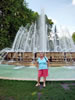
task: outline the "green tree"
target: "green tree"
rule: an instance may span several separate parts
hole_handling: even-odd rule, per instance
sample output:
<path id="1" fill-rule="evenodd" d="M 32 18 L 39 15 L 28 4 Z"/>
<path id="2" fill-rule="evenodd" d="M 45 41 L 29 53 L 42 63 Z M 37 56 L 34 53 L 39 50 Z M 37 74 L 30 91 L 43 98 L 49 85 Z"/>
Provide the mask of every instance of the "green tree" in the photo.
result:
<path id="1" fill-rule="evenodd" d="M 31 9 L 27 8 L 27 3 L 23 1 L 25 0 L 7 0 L 9 1 L 5 0 L 0 0 L 0 49 L 7 47 L 11 47 L 13 41 L 16 34 L 16 33 L 21 25 L 25 26 L 28 22 L 29 23 L 31 24 L 33 22 L 37 19 L 38 13 L 33 12 Z"/>
<path id="2" fill-rule="evenodd" d="M 48 28 L 48 35 L 50 35 L 50 32 L 53 30 L 51 30 L 54 23 L 53 23 L 52 19 L 50 19 L 46 16 L 48 15 L 45 15 L 46 21 Z"/>
<path id="3" fill-rule="evenodd" d="M 73 32 L 72 37 L 72 38 L 75 44 L 75 32 Z"/>
<path id="4" fill-rule="evenodd" d="M 11 47 L 12 44 L 17 31 L 18 31 L 19 27 L 22 26 L 26 26 L 27 24 L 31 25 L 33 21 L 34 23 L 38 18 L 39 14 L 36 12 L 35 12 L 28 8 L 28 3 L 23 0 L 0 0 L 0 50 L 6 47 Z M 47 22 L 50 23 L 48 24 L 52 26 L 52 20 L 51 20 L 47 18 Z"/>

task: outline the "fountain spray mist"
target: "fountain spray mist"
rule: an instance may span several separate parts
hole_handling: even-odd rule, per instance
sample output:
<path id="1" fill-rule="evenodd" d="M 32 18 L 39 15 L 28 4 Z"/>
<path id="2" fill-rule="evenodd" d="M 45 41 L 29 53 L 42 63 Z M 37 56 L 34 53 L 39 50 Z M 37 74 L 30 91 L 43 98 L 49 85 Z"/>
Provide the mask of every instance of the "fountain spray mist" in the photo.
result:
<path id="1" fill-rule="evenodd" d="M 32 24 L 29 28 L 27 24 L 25 27 L 21 26 L 18 31 L 15 38 L 13 43 L 12 48 L 8 48 L 4 49 L 1 51 L 0 52 L 1 56 L 3 52 L 35 52 L 33 53 L 38 52 L 75 52 L 75 46 L 72 40 L 72 37 L 70 36 L 68 30 L 67 32 L 65 28 L 65 30 L 60 29 L 62 30 L 60 32 L 62 36 L 60 39 L 59 34 L 60 33 L 56 31 L 56 29 L 55 27 L 55 31 L 53 31 L 54 29 L 52 31 L 48 31 L 48 29 L 51 29 L 50 24 L 49 26 L 47 22 L 46 24 L 45 12 L 44 14 L 44 8 L 43 10 L 42 8 L 41 13 L 39 17 L 39 21 L 37 21 L 34 23 L 32 23 Z M 67 34 L 68 34 L 68 36 L 64 36 Z"/>
<path id="2" fill-rule="evenodd" d="M 39 43 L 40 47 L 40 51 L 45 52 L 47 51 L 47 38 L 46 25 L 45 17 L 44 8 L 43 10 L 42 8 L 40 17 L 39 22 L 39 28 L 40 26 L 39 30 L 40 40 L 40 45 Z"/>

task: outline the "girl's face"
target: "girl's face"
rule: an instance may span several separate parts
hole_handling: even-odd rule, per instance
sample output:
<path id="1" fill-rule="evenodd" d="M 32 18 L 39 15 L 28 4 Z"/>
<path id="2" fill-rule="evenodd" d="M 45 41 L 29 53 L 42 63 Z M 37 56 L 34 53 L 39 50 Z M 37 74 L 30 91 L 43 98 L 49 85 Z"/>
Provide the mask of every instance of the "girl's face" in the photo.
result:
<path id="1" fill-rule="evenodd" d="M 40 53 L 40 57 L 44 57 L 44 53 Z"/>

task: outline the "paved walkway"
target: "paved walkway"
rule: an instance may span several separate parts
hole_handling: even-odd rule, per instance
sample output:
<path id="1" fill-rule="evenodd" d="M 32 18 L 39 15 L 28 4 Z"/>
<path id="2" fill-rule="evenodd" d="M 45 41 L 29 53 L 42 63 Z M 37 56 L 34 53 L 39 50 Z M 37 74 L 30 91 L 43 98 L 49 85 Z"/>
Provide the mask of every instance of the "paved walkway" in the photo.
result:
<path id="1" fill-rule="evenodd" d="M 33 66 L 28 67 L 22 66 L 7 65 L 2 65 L 1 63 L 0 68 L 0 79 L 4 79 L 17 80 L 37 80 L 37 68 Z M 75 66 L 70 66 L 66 67 L 68 66 L 64 66 L 62 67 L 49 67 L 49 75 L 47 79 L 47 80 L 52 81 L 57 81 L 62 80 L 60 81 L 67 80 L 75 80 Z"/>

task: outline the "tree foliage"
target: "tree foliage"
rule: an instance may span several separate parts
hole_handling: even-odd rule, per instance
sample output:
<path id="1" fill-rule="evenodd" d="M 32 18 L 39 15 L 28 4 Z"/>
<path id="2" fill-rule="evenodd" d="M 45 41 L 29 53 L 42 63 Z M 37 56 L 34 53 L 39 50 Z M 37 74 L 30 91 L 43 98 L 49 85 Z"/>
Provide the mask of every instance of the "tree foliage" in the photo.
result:
<path id="1" fill-rule="evenodd" d="M 72 35 L 72 38 L 75 44 L 75 31 Z"/>
<path id="2" fill-rule="evenodd" d="M 54 23 L 53 23 L 52 19 L 50 19 L 46 16 L 48 15 L 45 15 L 47 26 L 48 24 L 48 32 L 51 32 L 52 27 Z"/>
<path id="3" fill-rule="evenodd" d="M 33 11 L 30 9 L 29 9 L 27 5 L 29 5 L 23 0 L 0 0 L 0 49 L 2 49 L 6 47 L 11 47 L 12 44 L 17 31 L 18 31 L 18 30 L 21 25 L 24 26 L 29 23 L 31 25 L 33 21 L 34 23 L 37 19 L 39 15 L 38 13 Z M 51 25 L 52 20 L 49 19 L 48 21 Z"/>

